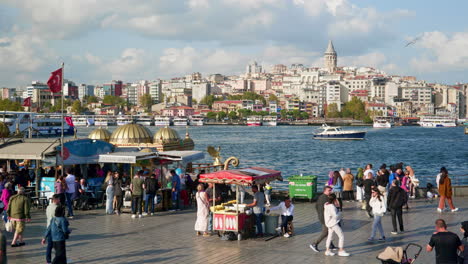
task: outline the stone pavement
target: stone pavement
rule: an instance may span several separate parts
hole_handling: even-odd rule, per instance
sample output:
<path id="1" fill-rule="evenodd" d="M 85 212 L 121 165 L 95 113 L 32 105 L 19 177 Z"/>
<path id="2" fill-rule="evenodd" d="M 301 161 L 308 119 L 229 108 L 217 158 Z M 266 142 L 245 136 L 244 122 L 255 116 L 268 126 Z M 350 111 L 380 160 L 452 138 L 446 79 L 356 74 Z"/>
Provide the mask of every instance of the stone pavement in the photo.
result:
<path id="1" fill-rule="evenodd" d="M 425 247 L 434 229 L 434 220 L 440 217 L 446 220 L 450 230 L 459 234 L 460 221 L 468 220 L 468 198 L 456 198 L 454 202 L 461 210 L 456 213 L 446 213 L 440 214 L 436 212 L 436 203 L 431 204 L 423 200 L 410 201 L 410 211 L 404 211 L 405 234 L 391 235 L 391 218 L 387 215 L 382 219 L 388 242 L 369 243 L 367 239 L 371 230 L 371 221 L 355 202 L 344 204 L 344 217 L 345 247 L 353 256 L 346 258 L 335 256 L 326 258 L 322 252 L 316 253 L 309 249 L 309 243 L 320 234 L 320 228 L 314 208 L 315 204 L 305 203 L 296 203 L 296 209 L 294 223 L 296 235 L 290 238 L 279 237 L 271 240 L 251 239 L 240 241 L 221 241 L 216 235 L 208 238 L 195 236 L 194 225 L 196 214 L 194 209 L 175 212 L 163 212 L 151 217 L 145 217 L 141 219 L 131 219 L 129 214 L 108 216 L 104 214 L 104 209 L 89 211 L 77 211 L 75 219 L 70 221 L 72 232 L 71 237 L 67 244 L 67 252 L 69 263 L 214 263 L 339 263 L 380 263 L 375 257 L 387 246 L 401 246 L 411 242 Z M 39 244 L 45 225 L 45 211 L 39 210 L 33 213 L 33 222 L 27 225 L 25 233 L 26 246 L 15 248 L 7 247 L 9 263 L 27 264 L 45 263 L 45 247 Z M 425 264 L 434 263 L 434 254 L 423 251 L 417 262 Z M 10 243 L 13 235 L 7 234 L 7 238 Z M 323 250 L 325 241 L 318 247 Z"/>

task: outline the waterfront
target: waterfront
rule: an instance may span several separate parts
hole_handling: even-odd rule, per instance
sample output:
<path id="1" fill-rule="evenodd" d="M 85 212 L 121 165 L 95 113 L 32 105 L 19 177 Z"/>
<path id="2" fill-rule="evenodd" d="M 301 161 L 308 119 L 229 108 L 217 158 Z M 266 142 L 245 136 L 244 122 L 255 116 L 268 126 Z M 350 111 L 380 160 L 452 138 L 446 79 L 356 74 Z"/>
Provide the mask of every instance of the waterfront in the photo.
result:
<path id="1" fill-rule="evenodd" d="M 389 129 L 375 129 L 371 127 L 349 128 L 344 129 L 356 129 L 368 131 L 364 141 L 328 141 L 314 140 L 311 135 L 317 127 L 305 126 L 252 127 L 242 126 L 204 126 L 200 127 L 189 127 L 189 134 L 195 142 L 195 150 L 206 151 L 207 145 L 221 146 L 221 156 L 225 159 L 232 155 L 239 158 L 241 162 L 241 167 L 254 166 L 262 166 L 282 171 L 284 177 L 301 174 L 306 175 L 319 175 L 322 179 L 327 175 L 329 170 L 344 167 L 351 167 L 355 173 L 357 167 L 370 163 L 379 166 L 384 162 L 388 165 L 400 162 L 410 165 L 414 168 L 417 176 L 436 176 L 441 166 L 446 166 L 452 175 L 467 175 L 468 147 L 468 136 L 464 134 L 463 127 L 445 128 L 399 127 Z M 95 127 L 79 127 L 78 132 L 78 137 L 86 137 Z M 182 138 L 186 131 L 185 127 L 173 127 Z M 154 134 L 160 127 L 148 127 Z M 205 162 L 212 162 L 211 157 L 206 153 Z M 113 131 L 117 127 L 108 127 L 109 131 Z"/>

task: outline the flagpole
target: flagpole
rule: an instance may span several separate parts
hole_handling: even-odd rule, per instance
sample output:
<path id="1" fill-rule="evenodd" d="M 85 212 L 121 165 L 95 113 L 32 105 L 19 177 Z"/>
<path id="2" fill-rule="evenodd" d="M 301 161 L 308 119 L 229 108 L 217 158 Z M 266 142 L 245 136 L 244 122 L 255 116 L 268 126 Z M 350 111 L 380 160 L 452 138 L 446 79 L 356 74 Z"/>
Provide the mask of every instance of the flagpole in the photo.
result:
<path id="1" fill-rule="evenodd" d="M 62 67 L 61 86 L 61 175 L 64 176 L 64 132 L 64 93 L 63 89 L 64 79 L 64 64 L 62 61 Z"/>

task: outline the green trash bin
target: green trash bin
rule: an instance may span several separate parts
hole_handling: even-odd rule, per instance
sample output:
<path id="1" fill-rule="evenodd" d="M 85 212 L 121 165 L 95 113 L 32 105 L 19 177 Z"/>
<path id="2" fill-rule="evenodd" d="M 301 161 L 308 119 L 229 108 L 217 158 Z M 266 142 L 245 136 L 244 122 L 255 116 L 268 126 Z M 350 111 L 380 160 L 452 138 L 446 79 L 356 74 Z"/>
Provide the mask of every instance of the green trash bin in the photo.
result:
<path id="1" fill-rule="evenodd" d="M 300 198 L 301 199 L 308 199 L 311 201 L 316 198 L 317 192 L 317 176 L 312 175 L 304 176 L 295 175 L 288 178 L 289 184 L 289 193 L 291 198 L 294 199 Z"/>

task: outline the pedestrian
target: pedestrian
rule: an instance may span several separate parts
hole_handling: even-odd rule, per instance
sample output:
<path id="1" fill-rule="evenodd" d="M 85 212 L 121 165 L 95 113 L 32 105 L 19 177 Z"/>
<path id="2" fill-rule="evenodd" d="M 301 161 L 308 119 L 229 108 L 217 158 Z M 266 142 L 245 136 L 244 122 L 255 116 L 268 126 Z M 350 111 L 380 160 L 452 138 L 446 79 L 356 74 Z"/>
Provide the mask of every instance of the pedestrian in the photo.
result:
<path id="1" fill-rule="evenodd" d="M 54 184 L 55 194 L 57 194 L 59 196 L 61 204 L 64 205 L 65 205 L 66 199 L 65 192 L 67 188 L 67 184 L 66 184 L 64 176 L 60 175 Z"/>
<path id="2" fill-rule="evenodd" d="M 389 176 L 388 172 L 385 168 L 384 165 L 385 165 L 384 163 L 378 171 L 377 170 L 377 175 L 375 180 L 376 182 L 377 187 L 382 195 L 385 197 L 387 196 L 386 189 L 388 184 Z"/>
<path id="3" fill-rule="evenodd" d="M 4 222 L 6 223 L 8 219 L 7 211 L 9 203 L 9 200 L 13 193 L 13 189 L 12 191 L 13 186 L 12 183 L 8 182 L 5 184 L 5 188 L 2 192 L 0 199 L 3 203 L 4 205 L 4 209 L 2 213 Z"/>
<path id="4" fill-rule="evenodd" d="M 264 191 L 266 203 L 266 206 L 270 206 L 271 200 L 272 187 L 269 183 L 265 183 Z"/>
<path id="5" fill-rule="evenodd" d="M 461 228 L 460 228 L 463 237 L 461 241 L 464 247 L 464 251 L 459 254 L 461 259 L 462 257 L 463 259 L 463 263 L 458 263 L 461 264 L 468 264 L 468 221 L 465 221 L 461 223 Z"/>
<path id="6" fill-rule="evenodd" d="M 338 256 L 346 257 L 351 255 L 344 250 L 344 236 L 340 224 L 342 217 L 341 213 L 338 209 L 339 203 L 334 192 L 328 196 L 328 202 L 324 206 L 324 216 L 325 224 L 328 229 L 328 234 L 326 243 L 326 247 L 325 256 L 333 256 L 336 254 L 331 251 L 331 246 L 332 238 L 334 233 L 337 235 L 339 240 L 338 245 L 339 249 L 338 252 Z"/>
<path id="7" fill-rule="evenodd" d="M 364 190 L 363 186 L 364 176 L 364 171 L 362 168 L 358 168 L 357 170 L 356 179 L 356 199 L 357 201 L 361 201 L 361 209 L 365 210 L 364 196 Z"/>
<path id="8" fill-rule="evenodd" d="M 394 180 L 388 194 L 387 201 L 387 205 L 389 209 L 390 207 L 391 213 L 393 230 L 390 234 L 396 235 L 398 234 L 396 221 L 398 217 L 400 232 L 404 233 L 404 227 L 403 223 L 402 210 L 403 205 L 407 202 L 407 197 L 406 193 L 403 189 L 399 187 L 400 183 L 398 180 Z"/>
<path id="9" fill-rule="evenodd" d="M 43 246 L 51 236 L 53 247 L 55 252 L 55 256 L 51 264 L 67 264 L 66 251 L 66 246 L 65 241 L 68 237 L 70 233 L 69 228 L 68 229 L 69 224 L 67 220 L 64 216 L 64 208 L 61 206 L 57 206 L 54 217 L 51 220 L 50 224 L 47 229 L 41 242 Z"/>
<path id="10" fill-rule="evenodd" d="M 140 173 L 136 173 L 130 184 L 130 189 L 132 193 L 132 218 L 136 218 L 136 214 L 138 211 L 138 217 L 141 218 L 142 216 L 142 198 L 144 186 L 144 181 L 140 177 Z"/>
<path id="11" fill-rule="evenodd" d="M 365 179 L 363 183 L 364 187 L 364 195 L 365 201 L 366 211 L 370 219 L 371 217 L 372 219 L 372 209 L 369 203 L 370 200 L 372 196 L 372 189 L 375 185 L 376 186 L 375 182 L 373 178 L 373 171 L 368 171 L 368 174 L 364 173 L 364 177 Z"/>
<path id="12" fill-rule="evenodd" d="M 404 175 L 401 182 L 401 187 L 406 193 L 407 197 L 409 197 L 410 187 L 411 183 L 411 179 L 408 171 L 405 171 Z M 409 208 L 407 201 L 405 205 L 404 204 L 406 210 L 410 209 Z"/>
<path id="13" fill-rule="evenodd" d="M 442 219 L 437 219 L 435 222 L 435 226 L 436 232 L 434 232 L 430 239 L 429 243 L 426 247 L 426 251 L 431 252 L 435 247 L 436 257 L 436 264 L 458 264 L 458 257 L 457 250 L 464 251 L 464 247 L 457 235 L 451 232 L 447 231 L 447 227 L 446 222 Z"/>
<path id="14" fill-rule="evenodd" d="M 71 168 L 67 168 L 66 171 L 67 176 L 66 176 L 65 180 L 67 187 L 66 192 L 65 190 L 66 203 L 68 210 L 67 216 L 71 219 L 75 218 L 74 217 L 73 208 L 73 202 L 72 197 L 74 197 L 75 187 L 75 177 L 71 172 Z"/>
<path id="15" fill-rule="evenodd" d="M 352 169 L 348 168 L 346 169 L 346 173 L 343 178 L 343 200 L 349 201 L 349 202 L 354 200 L 354 194 L 353 187 L 354 177 L 351 172 L 351 170 Z"/>
<path id="16" fill-rule="evenodd" d="M 114 206 L 114 210 L 117 215 L 120 215 L 123 201 L 123 185 L 122 180 L 118 172 L 115 172 L 114 175 Z"/>
<path id="17" fill-rule="evenodd" d="M 409 172 L 409 176 L 411 181 L 410 183 L 409 190 L 409 198 L 414 199 L 416 196 L 416 189 L 419 185 L 419 181 L 416 177 L 414 171 L 414 170 L 411 166 L 407 166 L 406 165 L 405 170 Z"/>
<path id="18" fill-rule="evenodd" d="M 181 181 L 179 176 L 174 169 L 170 171 L 172 177 L 172 181 L 171 179 L 172 185 L 172 208 L 175 209 L 179 209 L 179 204 L 181 185 Z"/>
<path id="19" fill-rule="evenodd" d="M 343 180 L 339 171 L 334 171 L 333 173 L 332 182 L 332 186 L 333 190 L 332 191 L 335 195 L 336 196 L 339 203 L 339 208 L 337 208 L 341 211 L 343 207 L 342 198 L 343 184 Z"/>
<path id="20" fill-rule="evenodd" d="M 64 206 L 60 204 L 60 198 L 58 194 L 53 194 L 51 203 L 47 206 L 46 213 L 46 227 L 48 228 L 51 222 L 52 218 L 56 217 L 55 216 L 56 208 L 59 206 Z M 47 239 L 46 257 L 46 261 L 48 264 L 52 263 L 52 253 L 53 243 L 52 238 L 50 235 Z"/>
<path id="21" fill-rule="evenodd" d="M 209 200 L 207 193 L 205 192 L 204 185 L 200 183 L 197 187 L 196 199 L 197 203 L 197 217 L 195 225 L 195 230 L 197 233 L 197 235 L 201 235 L 202 231 L 203 232 L 203 236 L 209 236 L 208 229 L 208 221 L 210 212 L 209 207 L 210 207 Z"/>
<path id="22" fill-rule="evenodd" d="M 439 191 L 440 199 L 439 201 L 438 212 L 442 212 L 445 206 L 445 200 L 447 200 L 447 202 L 451 210 L 451 212 L 455 212 L 459 210 L 459 209 L 454 207 L 452 197 L 452 191 L 451 180 L 448 175 L 448 171 L 443 166 L 441 169 L 441 176 L 439 182 Z"/>
<path id="23" fill-rule="evenodd" d="M 252 207 L 253 211 L 254 216 L 255 214 L 255 219 L 257 230 L 257 236 L 259 237 L 263 237 L 263 231 L 262 224 L 265 199 L 264 193 L 259 191 L 257 184 L 252 186 L 252 191 L 254 194 L 254 198 L 252 203 L 245 206 L 248 207 Z"/>
<path id="24" fill-rule="evenodd" d="M 385 241 L 385 236 L 381 220 L 387 209 L 385 197 L 380 193 L 379 188 L 373 188 L 372 191 L 372 198 L 371 198 L 369 203 L 372 208 L 372 213 L 374 217 L 374 221 L 373 222 L 371 235 L 369 239 L 367 240 L 372 241 L 373 241 L 375 237 L 377 230 L 381 233 L 381 237 L 378 241 Z"/>
<path id="25" fill-rule="evenodd" d="M 13 247 L 17 247 L 25 245 L 23 234 L 25 228 L 26 222 L 31 222 L 30 209 L 31 205 L 30 203 L 30 199 L 24 195 L 25 190 L 24 187 L 19 187 L 16 195 L 11 196 L 9 202 L 7 211 L 8 219 L 12 222 L 15 232 L 11 245 Z"/>
<path id="26" fill-rule="evenodd" d="M 278 206 L 270 208 L 267 212 L 268 213 L 271 211 L 280 210 L 281 212 L 281 230 L 283 234 L 284 237 L 289 238 L 291 234 L 289 233 L 288 232 L 288 224 L 292 222 L 293 220 L 294 210 L 294 206 L 288 196 L 287 195 L 284 199 Z"/>
<path id="27" fill-rule="evenodd" d="M 145 188 L 146 192 L 145 203 L 145 211 L 143 215 L 147 215 L 150 214 L 151 216 L 154 215 L 154 199 L 159 186 L 158 185 L 155 174 L 151 174 L 151 176 L 145 180 Z"/>
<path id="28" fill-rule="evenodd" d="M 315 205 L 318 218 L 322 228 L 321 233 L 317 239 L 311 244 L 310 243 L 309 247 L 316 252 L 321 252 L 318 248 L 319 243 L 328 236 L 328 228 L 325 224 L 324 213 L 324 205 L 328 202 L 328 198 L 329 196 L 332 192 L 332 187 L 328 186 L 325 186 L 323 192 L 318 198 Z M 332 249 L 336 248 L 335 247 L 332 242 L 330 248 Z"/>
<path id="29" fill-rule="evenodd" d="M 6 237 L 3 231 L 0 231 L 0 264 L 7 264 L 7 244 Z"/>
<path id="30" fill-rule="evenodd" d="M 113 210 L 114 190 L 114 179 L 113 174 L 110 170 L 107 174 L 103 184 L 107 187 L 105 188 L 106 194 L 106 214 L 109 215 L 113 214 Z"/>

